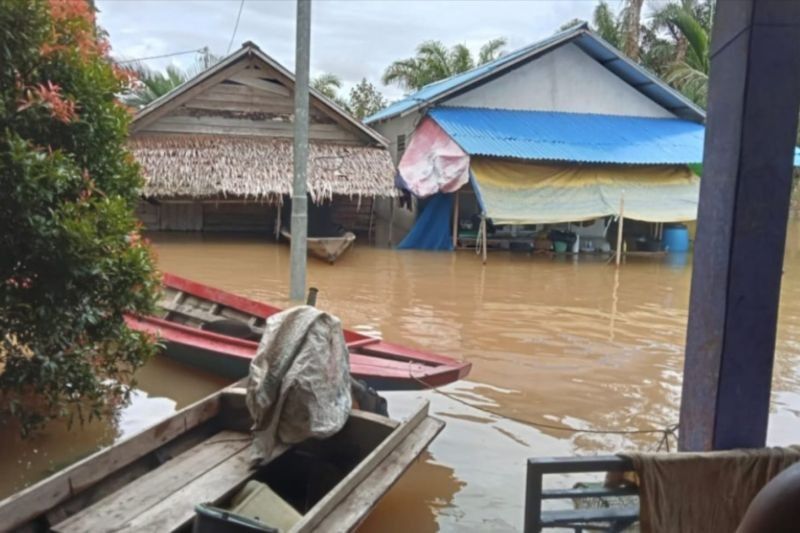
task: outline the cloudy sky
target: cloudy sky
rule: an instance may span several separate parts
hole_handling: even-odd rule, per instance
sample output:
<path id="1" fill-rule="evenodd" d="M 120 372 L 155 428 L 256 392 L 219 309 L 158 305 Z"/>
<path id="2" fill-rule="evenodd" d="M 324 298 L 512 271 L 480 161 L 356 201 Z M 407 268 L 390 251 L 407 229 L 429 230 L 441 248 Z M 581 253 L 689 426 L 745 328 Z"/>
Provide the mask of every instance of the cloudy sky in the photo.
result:
<path id="1" fill-rule="evenodd" d="M 496 37 L 507 37 L 509 50 L 525 45 L 550 35 L 566 22 L 576 18 L 590 19 L 596 0 L 315 0 L 312 5 L 312 39 L 311 64 L 312 76 L 324 72 L 335 73 L 345 82 L 345 90 L 364 77 L 376 84 L 391 100 L 403 95 L 398 87 L 384 87 L 380 82 L 381 72 L 394 60 L 412 56 L 417 44 L 425 40 L 438 39 L 449 45 L 463 43 L 476 51 L 483 42 Z M 98 0 L 100 24 L 109 32 L 114 56 L 120 59 L 133 59 L 208 47 L 213 54 L 224 56 L 228 50 L 241 0 Z M 251 40 L 279 62 L 292 69 L 294 64 L 295 0 L 245 0 L 241 18 L 231 49 L 235 50 L 245 41 Z M 186 68 L 196 65 L 200 54 L 187 54 L 165 59 L 146 61 L 151 68 L 163 68 L 172 62 Z M 621 0 L 610 0 L 611 7 L 618 8 Z"/>

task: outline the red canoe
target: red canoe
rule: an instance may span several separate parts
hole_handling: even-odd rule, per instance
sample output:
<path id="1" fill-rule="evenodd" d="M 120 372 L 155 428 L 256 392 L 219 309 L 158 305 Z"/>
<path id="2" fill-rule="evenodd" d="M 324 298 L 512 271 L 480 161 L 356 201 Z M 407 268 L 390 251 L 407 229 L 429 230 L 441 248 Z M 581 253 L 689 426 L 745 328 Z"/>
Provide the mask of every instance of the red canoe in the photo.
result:
<path id="1" fill-rule="evenodd" d="M 250 361 L 255 354 L 258 344 L 256 339 L 263 330 L 266 318 L 280 311 L 280 309 L 173 275 L 165 274 L 163 279 L 165 294 L 161 304 L 162 316 L 125 317 L 130 328 L 158 335 L 166 346 L 165 355 L 185 363 L 234 379 L 242 378 L 248 374 Z M 448 357 L 402 347 L 346 329 L 344 335 L 349 348 L 351 374 L 379 390 L 410 390 L 441 386 L 464 378 L 471 370 L 471 363 L 458 361 Z M 205 330 L 213 325 L 233 326 L 234 331 L 223 333 Z"/>

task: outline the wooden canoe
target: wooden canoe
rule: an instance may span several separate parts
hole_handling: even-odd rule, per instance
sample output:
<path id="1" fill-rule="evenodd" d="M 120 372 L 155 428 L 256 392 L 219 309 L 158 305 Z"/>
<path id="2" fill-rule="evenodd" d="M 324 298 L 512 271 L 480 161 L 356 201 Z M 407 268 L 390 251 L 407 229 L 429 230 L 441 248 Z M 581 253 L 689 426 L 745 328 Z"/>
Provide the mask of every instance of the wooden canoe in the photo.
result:
<path id="1" fill-rule="evenodd" d="M 250 361 L 255 354 L 267 317 L 277 313 L 280 309 L 173 275 L 163 274 L 164 292 L 159 316 L 139 317 L 127 316 L 126 321 L 131 328 L 157 335 L 165 344 L 164 355 L 184 363 L 236 380 L 248 375 Z M 441 386 L 463 378 L 470 372 L 471 364 L 444 356 L 402 347 L 349 330 L 344 330 L 345 340 L 349 348 L 351 374 L 379 390 L 414 390 Z M 220 326 L 239 326 L 239 331 L 221 332 Z"/>
<path id="2" fill-rule="evenodd" d="M 244 403 L 244 389 L 233 387 L 217 393 L 186 408 L 154 426 L 97 453 L 0 502 L 0 527 L 3 531 L 108 532 L 164 532 L 190 528 L 196 517 L 196 505 L 208 504 L 221 509 L 230 509 L 244 484 L 265 484 L 278 501 L 293 514 L 291 525 L 282 532 L 352 531 L 441 430 L 445 423 L 429 416 L 427 402 L 405 421 L 399 422 L 374 414 L 354 410 L 342 431 L 324 440 L 312 439 L 297 445 L 258 469 L 250 468 L 250 418 Z"/>
<path id="3" fill-rule="evenodd" d="M 351 247 L 356 238 L 355 234 L 349 231 L 340 236 L 330 237 L 307 237 L 307 247 L 308 253 L 331 264 L 335 263 L 335 261 Z M 283 229 L 280 234 L 291 242 L 291 235 L 288 230 Z"/>

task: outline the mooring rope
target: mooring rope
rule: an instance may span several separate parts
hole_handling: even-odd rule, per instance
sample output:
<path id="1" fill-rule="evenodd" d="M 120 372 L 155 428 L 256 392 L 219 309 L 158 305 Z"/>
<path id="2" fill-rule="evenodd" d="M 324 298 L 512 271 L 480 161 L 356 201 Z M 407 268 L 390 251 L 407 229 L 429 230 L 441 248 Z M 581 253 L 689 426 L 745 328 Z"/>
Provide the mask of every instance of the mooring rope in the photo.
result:
<path id="1" fill-rule="evenodd" d="M 422 385 L 426 389 L 469 407 L 502 419 L 509 420 L 520 424 L 542 429 L 567 432 L 575 434 L 583 433 L 588 434 L 631 435 L 656 434 L 662 435 L 655 450 L 658 451 L 665 449 L 668 453 L 670 449 L 669 437 L 671 436 L 677 439 L 677 431 L 680 425 L 676 423 L 660 429 L 642 429 L 626 430 L 604 429 L 580 429 L 558 424 L 552 424 L 532 421 L 515 417 L 515 416 L 502 414 L 487 408 L 477 406 L 462 399 L 437 387 L 431 386 L 415 376 L 409 367 L 409 376 Z"/>

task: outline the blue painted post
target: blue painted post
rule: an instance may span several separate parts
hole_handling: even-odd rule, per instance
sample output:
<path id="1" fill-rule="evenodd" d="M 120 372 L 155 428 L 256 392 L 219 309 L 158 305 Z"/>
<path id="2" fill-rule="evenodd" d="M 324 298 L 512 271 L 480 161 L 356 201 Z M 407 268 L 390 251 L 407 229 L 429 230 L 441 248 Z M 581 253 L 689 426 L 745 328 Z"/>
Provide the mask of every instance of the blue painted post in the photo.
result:
<path id="1" fill-rule="evenodd" d="M 718 1 L 714 26 L 705 149 L 691 294 L 681 410 L 679 447 L 683 450 L 705 450 L 764 446 L 766 438 L 782 267 L 790 197 L 793 159 L 800 101 L 800 2 L 779 0 Z"/>

